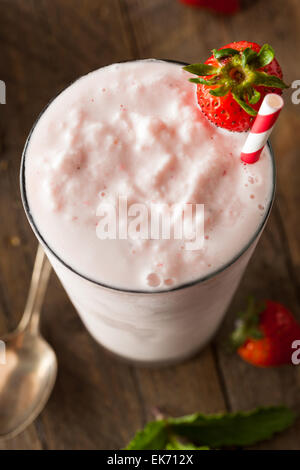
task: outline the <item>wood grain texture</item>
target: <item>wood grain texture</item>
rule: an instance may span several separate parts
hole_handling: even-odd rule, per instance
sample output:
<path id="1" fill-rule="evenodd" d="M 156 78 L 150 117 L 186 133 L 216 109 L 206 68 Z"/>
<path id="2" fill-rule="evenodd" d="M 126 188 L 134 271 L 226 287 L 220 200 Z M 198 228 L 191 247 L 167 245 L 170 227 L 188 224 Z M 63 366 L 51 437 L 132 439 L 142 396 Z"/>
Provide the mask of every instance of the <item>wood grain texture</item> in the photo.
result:
<path id="1" fill-rule="evenodd" d="M 43 332 L 56 351 L 59 363 L 58 379 L 49 403 L 35 423 L 19 436 L 0 445 L 0 449 L 115 449 L 124 446 L 137 429 L 152 417 L 152 409 L 158 406 L 166 412 L 176 415 L 197 411 L 211 412 L 252 408 L 258 405 L 286 403 L 298 411 L 300 407 L 300 367 L 287 367 L 270 370 L 260 370 L 247 365 L 236 356 L 227 352 L 224 343 L 233 326 L 235 312 L 243 307 L 247 294 L 254 293 L 258 298 L 270 297 L 286 304 L 299 316 L 299 298 L 300 249 L 299 240 L 299 172 L 297 162 L 300 145 L 300 106 L 292 105 L 287 94 L 287 105 L 274 133 L 273 141 L 278 167 L 278 183 L 277 198 L 270 220 L 222 327 L 213 344 L 195 358 L 179 366 L 160 369 L 142 369 L 121 363 L 103 351 L 87 333 L 56 277 L 52 276 L 43 312 Z M 24 306 L 36 247 L 36 242 L 23 213 L 19 196 L 18 175 L 21 153 L 27 135 L 39 112 L 56 93 L 77 77 L 103 65 L 121 60 L 145 57 L 169 58 L 190 62 L 204 59 L 209 49 L 233 40 L 246 39 L 272 43 L 285 71 L 287 82 L 297 79 L 300 36 L 298 29 L 300 18 L 300 5 L 298 0 L 259 1 L 234 17 L 225 19 L 196 9 L 186 7 L 174 0 L 0 0 L 0 78 L 7 83 L 7 104 L 0 107 L 0 332 L 10 329 L 18 322 Z M 300 426 L 299 422 L 293 429 L 260 446 L 265 449 L 272 448 L 300 449 Z"/>

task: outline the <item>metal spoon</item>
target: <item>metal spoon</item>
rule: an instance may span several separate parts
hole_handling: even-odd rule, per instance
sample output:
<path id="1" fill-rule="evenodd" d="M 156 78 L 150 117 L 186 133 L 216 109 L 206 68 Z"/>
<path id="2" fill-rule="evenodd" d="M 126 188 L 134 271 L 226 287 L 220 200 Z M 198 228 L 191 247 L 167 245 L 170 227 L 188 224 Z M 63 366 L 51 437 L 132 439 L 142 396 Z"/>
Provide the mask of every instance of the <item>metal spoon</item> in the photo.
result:
<path id="1" fill-rule="evenodd" d="M 26 428 L 38 415 L 44 407 L 54 386 L 57 372 L 57 361 L 56 356 L 52 348 L 42 337 L 39 332 L 39 325 L 40 313 L 51 270 L 51 266 L 44 252 L 43 248 L 39 245 L 37 252 L 27 301 L 23 316 L 16 330 L 2 338 L 5 345 L 5 364 L 0 365 L 0 440 L 9 438 L 14 436 Z"/>

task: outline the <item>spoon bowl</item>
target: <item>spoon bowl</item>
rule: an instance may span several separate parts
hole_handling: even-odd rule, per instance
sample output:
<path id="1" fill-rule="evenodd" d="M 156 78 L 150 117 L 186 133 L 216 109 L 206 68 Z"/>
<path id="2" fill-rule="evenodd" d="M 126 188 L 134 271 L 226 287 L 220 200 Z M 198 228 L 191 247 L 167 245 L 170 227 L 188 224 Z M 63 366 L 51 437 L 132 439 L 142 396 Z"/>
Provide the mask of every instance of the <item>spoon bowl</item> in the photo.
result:
<path id="1" fill-rule="evenodd" d="M 0 440 L 6 439 L 16 435 L 27 427 L 38 415 L 44 407 L 52 391 L 57 376 L 57 360 L 54 351 L 41 335 L 39 331 L 39 324 L 40 314 L 51 270 L 50 264 L 41 246 L 39 244 L 34 267 L 27 302 L 22 318 L 16 330 L 2 338 L 5 347 L 4 364 L 0 364 Z"/>
<path id="2" fill-rule="evenodd" d="M 55 353 L 49 344 L 40 336 L 26 334 L 17 336 L 6 342 L 6 362 L 0 376 L 0 439 L 12 437 L 20 432 L 28 426 L 38 415 L 44 407 L 49 397 L 54 385 L 57 373 L 57 362 Z"/>

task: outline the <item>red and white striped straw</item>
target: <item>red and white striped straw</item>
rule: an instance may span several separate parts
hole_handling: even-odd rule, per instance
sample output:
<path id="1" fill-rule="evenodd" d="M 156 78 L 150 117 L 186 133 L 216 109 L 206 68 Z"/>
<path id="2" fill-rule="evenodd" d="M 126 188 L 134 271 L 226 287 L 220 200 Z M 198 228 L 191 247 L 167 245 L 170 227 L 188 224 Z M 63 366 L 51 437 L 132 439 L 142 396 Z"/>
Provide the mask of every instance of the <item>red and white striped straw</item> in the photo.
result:
<path id="1" fill-rule="evenodd" d="M 282 97 L 271 92 L 270 94 L 266 95 L 262 103 L 257 116 L 249 133 L 241 153 L 241 158 L 243 162 L 252 164 L 256 162 L 259 158 L 263 149 L 266 144 L 284 104 Z"/>

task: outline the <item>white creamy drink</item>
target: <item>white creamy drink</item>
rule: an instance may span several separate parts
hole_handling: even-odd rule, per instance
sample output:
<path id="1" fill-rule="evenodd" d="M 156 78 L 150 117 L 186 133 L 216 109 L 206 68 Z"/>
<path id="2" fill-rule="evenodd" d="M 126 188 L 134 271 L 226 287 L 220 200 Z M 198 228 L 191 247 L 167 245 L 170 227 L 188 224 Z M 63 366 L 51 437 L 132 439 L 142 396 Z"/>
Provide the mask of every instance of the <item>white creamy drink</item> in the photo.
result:
<path id="1" fill-rule="evenodd" d="M 126 358 L 146 362 L 163 362 L 181 359 L 191 354 L 208 341 L 220 323 L 254 248 L 269 211 L 273 194 L 274 167 L 269 150 L 265 149 L 259 161 L 252 165 L 245 165 L 239 156 L 247 134 L 224 131 L 209 123 L 197 106 L 195 87 L 187 80 L 190 76 L 180 65 L 161 61 L 147 60 L 112 65 L 91 73 L 75 82 L 53 101 L 39 119 L 29 139 L 23 161 L 25 206 L 36 234 L 44 246 L 52 264 L 83 321 L 93 336 L 108 349 Z M 204 205 L 204 222 L 203 243 L 199 249 L 187 249 L 184 239 L 158 239 L 124 236 L 136 214 L 120 213 L 119 198 L 126 199 L 128 209 L 135 204 L 160 207 L 161 215 L 174 205 L 195 204 Z M 98 228 L 104 225 L 102 207 L 114 207 L 118 216 L 116 238 L 101 239 Z M 172 231 L 178 218 L 183 217 L 180 211 L 170 221 Z M 140 231 L 144 222 L 141 216 L 134 226 Z"/>

